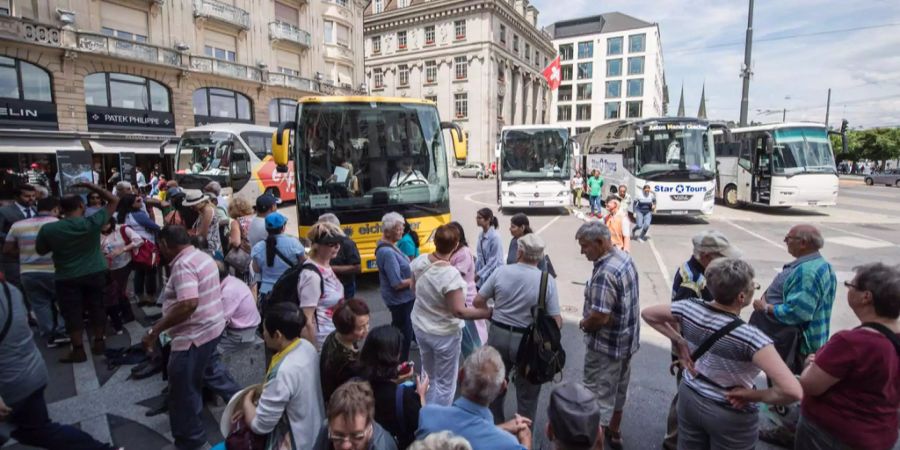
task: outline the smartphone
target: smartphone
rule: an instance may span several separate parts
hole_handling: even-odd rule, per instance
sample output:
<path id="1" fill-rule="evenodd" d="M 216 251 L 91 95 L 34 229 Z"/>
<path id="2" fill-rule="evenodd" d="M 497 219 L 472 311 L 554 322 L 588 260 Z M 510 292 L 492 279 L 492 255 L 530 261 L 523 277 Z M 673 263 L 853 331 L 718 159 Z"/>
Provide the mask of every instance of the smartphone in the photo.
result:
<path id="1" fill-rule="evenodd" d="M 407 361 L 402 363 L 398 367 L 398 376 L 403 377 L 408 375 L 414 371 L 414 367 L 415 365 L 413 361 Z"/>

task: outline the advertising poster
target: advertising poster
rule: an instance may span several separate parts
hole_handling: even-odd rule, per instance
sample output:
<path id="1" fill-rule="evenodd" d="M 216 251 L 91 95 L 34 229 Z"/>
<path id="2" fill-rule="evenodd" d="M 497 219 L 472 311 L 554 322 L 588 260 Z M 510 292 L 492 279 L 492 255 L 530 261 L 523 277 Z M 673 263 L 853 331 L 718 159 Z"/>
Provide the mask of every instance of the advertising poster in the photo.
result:
<path id="1" fill-rule="evenodd" d="M 126 181 L 132 185 L 136 185 L 136 171 L 135 173 L 136 160 L 135 153 L 128 152 L 130 153 L 119 153 L 119 169 L 122 181 Z"/>
<path id="2" fill-rule="evenodd" d="M 85 182 L 93 182 L 92 156 L 92 152 L 81 150 L 59 150 L 56 152 L 57 160 L 57 165 L 60 177 L 60 190 L 62 195 L 77 194 L 86 194 L 87 190 L 83 188 L 71 188 L 73 184 Z"/>

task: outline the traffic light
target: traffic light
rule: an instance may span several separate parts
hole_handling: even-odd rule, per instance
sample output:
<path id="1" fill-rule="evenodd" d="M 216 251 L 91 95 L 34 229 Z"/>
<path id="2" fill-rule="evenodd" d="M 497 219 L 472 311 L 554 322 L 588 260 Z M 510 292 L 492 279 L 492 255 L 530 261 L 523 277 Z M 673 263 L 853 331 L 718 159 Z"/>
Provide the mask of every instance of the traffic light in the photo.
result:
<path id="1" fill-rule="evenodd" d="M 847 137 L 848 121 L 845 119 L 842 120 L 841 129 L 842 153 L 846 155 L 848 152 L 848 135 Z"/>
<path id="2" fill-rule="evenodd" d="M 848 120 L 844 119 L 842 120 L 841 129 L 841 134 L 845 134 L 847 132 L 848 128 Z"/>

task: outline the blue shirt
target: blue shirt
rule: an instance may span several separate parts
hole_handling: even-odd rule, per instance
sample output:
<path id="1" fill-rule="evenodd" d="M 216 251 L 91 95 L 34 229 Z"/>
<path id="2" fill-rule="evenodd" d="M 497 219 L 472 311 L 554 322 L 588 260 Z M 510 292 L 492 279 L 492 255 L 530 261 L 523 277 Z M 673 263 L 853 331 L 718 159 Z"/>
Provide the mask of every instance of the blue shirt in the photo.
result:
<path id="1" fill-rule="evenodd" d="M 427 405 L 420 410 L 419 417 L 419 428 L 416 432 L 416 439 L 420 441 L 432 433 L 444 431 L 449 431 L 466 439 L 474 450 L 523 450 L 524 448 L 512 434 L 501 429 L 496 426 L 491 412 L 488 407 L 479 405 L 463 397 L 459 397 L 451 406 Z"/>
<path id="2" fill-rule="evenodd" d="M 260 293 L 264 294 L 270 292 L 273 286 L 280 276 L 291 267 L 276 253 L 272 266 L 267 265 L 266 252 L 266 241 L 262 240 L 251 248 L 251 256 L 261 270 L 261 280 Z M 295 265 L 299 258 L 305 255 L 305 249 L 297 238 L 283 234 L 279 234 L 276 239 L 276 248 Z"/>
<path id="3" fill-rule="evenodd" d="M 412 271 L 410 266 L 408 257 L 399 250 L 396 246 L 389 244 L 376 250 L 376 262 L 379 272 L 380 290 L 384 301 L 387 306 L 394 306 L 403 304 L 415 300 L 415 295 L 410 287 L 400 290 L 396 290 L 393 288 L 412 276 Z M 386 242 L 379 240 L 378 245 Z"/>
<path id="4" fill-rule="evenodd" d="M 487 280 L 496 268 L 503 264 L 502 244 L 500 235 L 494 227 L 488 227 L 487 232 L 480 232 L 478 237 L 476 267 L 476 273 L 479 279 L 478 284 L 479 288 Z"/>

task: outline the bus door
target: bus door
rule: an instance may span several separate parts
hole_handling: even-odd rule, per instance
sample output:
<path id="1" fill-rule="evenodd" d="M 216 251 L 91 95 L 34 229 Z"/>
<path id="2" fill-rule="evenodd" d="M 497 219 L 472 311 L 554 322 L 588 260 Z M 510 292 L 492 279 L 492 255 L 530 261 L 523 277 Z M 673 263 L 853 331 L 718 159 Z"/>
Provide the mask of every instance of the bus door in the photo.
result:
<path id="1" fill-rule="evenodd" d="M 753 142 L 747 141 L 739 141 L 735 143 L 739 148 L 736 165 L 734 169 L 736 179 L 734 181 L 737 187 L 737 191 L 738 201 L 748 203 L 752 201 L 753 179 L 754 181 L 753 170 L 753 157 L 754 151 Z"/>
<path id="2" fill-rule="evenodd" d="M 245 147 L 237 141 L 233 141 L 236 143 L 232 147 L 229 158 L 230 163 L 229 168 L 229 185 L 235 193 L 240 191 L 249 181 L 251 177 L 251 158 Z"/>
<path id="3" fill-rule="evenodd" d="M 771 184 L 773 165 L 772 151 L 773 145 L 771 136 L 767 134 L 759 136 L 755 138 L 756 146 L 755 153 L 757 158 L 755 162 L 756 166 L 753 190 L 753 200 L 758 203 L 769 204 L 771 197 Z"/>

